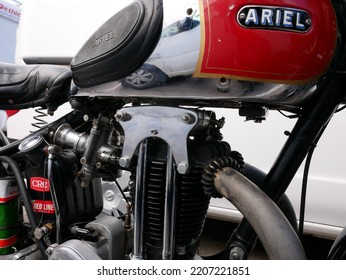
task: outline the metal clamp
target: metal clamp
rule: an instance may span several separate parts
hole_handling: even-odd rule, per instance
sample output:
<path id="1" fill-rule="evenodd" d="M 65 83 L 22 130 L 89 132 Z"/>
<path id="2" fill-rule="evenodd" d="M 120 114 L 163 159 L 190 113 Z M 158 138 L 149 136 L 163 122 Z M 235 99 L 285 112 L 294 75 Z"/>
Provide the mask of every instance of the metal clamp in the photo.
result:
<path id="1" fill-rule="evenodd" d="M 188 109 L 157 106 L 146 106 L 142 107 L 135 107 L 123 108 L 114 115 L 124 130 L 125 136 L 124 144 L 121 158 L 119 161 L 120 166 L 125 168 L 129 166 L 132 157 L 140 142 L 149 137 L 157 137 L 163 139 L 170 147 L 177 166 L 177 171 L 181 174 L 186 174 L 189 168 L 189 165 L 187 149 L 187 138 L 191 131 L 195 126 L 198 120 L 198 115 L 193 111 Z"/>

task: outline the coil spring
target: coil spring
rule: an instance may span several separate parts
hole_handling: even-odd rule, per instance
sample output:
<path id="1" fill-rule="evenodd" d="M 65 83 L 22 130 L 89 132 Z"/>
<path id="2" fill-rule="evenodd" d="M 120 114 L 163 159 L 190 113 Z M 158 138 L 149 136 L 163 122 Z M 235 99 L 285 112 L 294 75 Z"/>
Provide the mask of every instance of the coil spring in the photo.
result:
<path id="1" fill-rule="evenodd" d="M 214 159 L 209 162 L 204 169 L 204 173 L 202 176 L 202 182 L 205 194 L 211 197 L 216 198 L 222 198 L 222 195 L 217 192 L 214 187 L 214 183 L 215 173 L 226 167 L 230 167 L 240 172 L 244 166 L 244 160 L 241 154 L 236 151 L 232 151 L 229 155 Z"/>
<path id="2" fill-rule="evenodd" d="M 34 110 L 38 114 L 33 117 L 33 118 L 36 122 L 31 123 L 31 127 L 32 126 L 38 129 L 39 129 L 43 127 L 49 123 L 42 118 L 44 118 L 48 116 L 48 114 L 44 111 L 46 110 L 42 108 L 38 108 Z M 31 134 L 34 131 L 30 131 Z"/>

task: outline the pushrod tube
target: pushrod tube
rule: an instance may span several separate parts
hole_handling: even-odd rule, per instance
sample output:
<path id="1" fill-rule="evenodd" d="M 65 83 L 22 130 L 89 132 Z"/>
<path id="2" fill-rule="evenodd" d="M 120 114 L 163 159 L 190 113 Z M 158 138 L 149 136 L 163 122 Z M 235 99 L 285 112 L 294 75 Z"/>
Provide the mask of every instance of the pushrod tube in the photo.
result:
<path id="1" fill-rule="evenodd" d="M 133 252 L 132 259 L 139 260 L 144 259 L 144 247 L 143 243 L 144 223 L 144 208 L 145 174 L 147 158 L 147 150 L 148 140 L 143 140 L 140 144 L 139 149 L 138 162 L 138 166 L 136 174 L 136 183 L 135 196 L 134 215 L 135 213 L 134 220 L 134 235 Z"/>
<path id="2" fill-rule="evenodd" d="M 306 259 L 305 252 L 295 231 L 284 215 L 275 203 L 257 186 L 237 171 L 231 168 L 226 168 L 216 173 L 214 181 L 216 190 L 228 200 L 240 211 L 253 227 L 258 236 L 270 259 L 281 260 L 301 260 Z"/>
<path id="3" fill-rule="evenodd" d="M 164 216 L 163 243 L 163 247 L 162 256 L 163 260 L 169 260 L 173 258 L 174 249 L 175 241 L 175 230 L 174 226 L 175 224 L 176 202 L 176 183 L 175 181 L 176 175 L 172 151 L 168 146 L 167 159 L 166 185 Z"/>

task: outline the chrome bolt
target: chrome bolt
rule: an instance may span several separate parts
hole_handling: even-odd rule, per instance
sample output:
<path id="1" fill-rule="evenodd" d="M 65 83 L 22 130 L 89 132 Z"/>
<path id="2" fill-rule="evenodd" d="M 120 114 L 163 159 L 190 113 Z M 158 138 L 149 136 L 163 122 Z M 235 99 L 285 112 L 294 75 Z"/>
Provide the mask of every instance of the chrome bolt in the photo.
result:
<path id="1" fill-rule="evenodd" d="M 246 14 L 245 13 L 241 13 L 240 15 L 239 13 L 239 18 L 241 19 L 245 19 L 246 18 Z"/>
<path id="2" fill-rule="evenodd" d="M 54 249 L 58 247 L 58 245 L 59 244 L 55 243 L 51 245 L 46 249 L 45 253 L 49 256 L 51 256 L 54 250 Z"/>
<path id="3" fill-rule="evenodd" d="M 195 120 L 194 116 L 188 113 L 186 115 L 185 113 L 182 117 L 183 122 L 190 124 L 192 124 Z"/>
<path id="4" fill-rule="evenodd" d="M 230 259 L 233 260 L 243 260 L 245 255 L 245 252 L 239 247 L 235 247 L 231 249 L 230 254 Z"/>
<path id="5" fill-rule="evenodd" d="M 111 201 L 114 199 L 114 192 L 111 190 L 107 190 L 104 194 L 104 195 L 106 199 L 106 200 Z"/>
<path id="6" fill-rule="evenodd" d="M 113 116 L 119 121 L 121 121 L 123 117 L 123 113 L 121 112 L 115 112 L 117 113 Z"/>
<path id="7" fill-rule="evenodd" d="M 128 113 L 118 111 L 114 116 L 115 117 L 117 121 L 129 121 L 131 119 L 131 115 L 127 114 Z"/>
<path id="8" fill-rule="evenodd" d="M 130 159 L 125 157 L 122 157 L 121 159 L 120 157 L 119 164 L 121 167 L 128 167 L 129 163 L 130 163 Z"/>
<path id="9" fill-rule="evenodd" d="M 188 170 L 188 164 L 186 162 L 182 162 L 178 164 L 177 170 L 179 173 L 180 174 L 186 174 Z"/>

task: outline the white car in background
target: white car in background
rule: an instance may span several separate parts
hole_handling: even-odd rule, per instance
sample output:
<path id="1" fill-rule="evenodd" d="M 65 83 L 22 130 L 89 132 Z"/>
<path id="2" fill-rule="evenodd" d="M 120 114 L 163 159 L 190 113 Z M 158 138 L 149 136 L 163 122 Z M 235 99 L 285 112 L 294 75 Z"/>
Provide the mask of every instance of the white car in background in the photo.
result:
<path id="1" fill-rule="evenodd" d="M 131 1 L 79 0 L 71 1 L 66 0 L 52 1 L 31 0 L 24 2 L 21 21 L 17 36 L 18 43 L 16 55 L 18 63 L 68 63 L 88 37 L 109 17 L 119 9 L 126 4 Z M 317 146 L 313 158 L 310 169 L 304 225 L 304 233 L 334 239 L 346 224 L 346 133 L 345 128 L 346 110 L 339 113 L 333 118 Z M 287 137 L 284 133 L 285 130 L 290 131 L 293 127 L 296 120 L 287 118 L 274 111 L 269 112 L 267 119 L 261 123 L 245 122 L 243 118 L 239 117 L 237 110 L 216 109 L 217 118 L 225 116 L 226 124 L 222 131 L 225 140 L 231 144 L 232 148 L 243 154 L 245 161 L 268 173 Z M 188 75 L 192 74 L 191 66 L 187 63 L 180 69 L 175 64 L 175 57 L 183 53 L 175 54 L 176 46 L 170 45 L 173 38 L 185 37 L 179 43 L 185 40 L 199 40 L 198 27 L 164 38 L 146 65 L 153 65 L 165 74 L 165 78 Z M 25 136 L 32 128 L 29 121 L 36 113 L 32 110 L 23 110 L 10 119 L 8 125 L 8 133 L 11 138 L 18 138 Z M 211 218 L 233 221 L 239 221 L 241 215 L 226 199 L 212 199 L 208 213 Z M 301 188 L 303 168 L 302 166 L 291 184 L 287 193 L 299 218 Z M 182 10 L 188 3 L 197 1 L 177 1 L 165 0 L 166 13 L 165 18 Z M 69 104 L 64 104 L 56 113 L 53 119 L 59 117 L 71 109 Z M 190 57 L 183 59 L 187 62 L 196 60 L 197 54 L 193 48 L 190 51 Z M 164 29 L 168 31 L 173 31 L 174 24 L 171 29 Z M 143 85 L 140 79 L 137 86 Z M 176 21 L 171 21 L 165 27 L 171 24 Z M 132 86 L 136 86 L 135 78 Z M 147 73 L 149 68 L 143 68 Z M 51 121 L 52 117 L 46 120 Z"/>
<path id="2" fill-rule="evenodd" d="M 162 85 L 168 82 L 171 78 L 183 76 L 192 76 L 198 61 L 200 44 L 200 24 L 199 13 L 196 11 L 191 11 L 191 15 L 187 15 L 186 17 L 171 24 L 163 29 L 161 37 L 156 48 L 143 66 L 121 81 L 123 85 L 136 89 L 145 89 Z"/>

